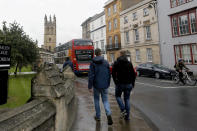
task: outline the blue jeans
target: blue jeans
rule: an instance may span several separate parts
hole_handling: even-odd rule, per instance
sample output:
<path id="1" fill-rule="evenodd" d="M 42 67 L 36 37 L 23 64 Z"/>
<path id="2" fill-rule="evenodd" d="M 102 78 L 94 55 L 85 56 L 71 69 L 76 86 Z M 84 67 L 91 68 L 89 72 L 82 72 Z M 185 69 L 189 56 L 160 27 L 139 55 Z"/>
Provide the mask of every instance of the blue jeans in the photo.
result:
<path id="1" fill-rule="evenodd" d="M 116 99 L 122 113 L 125 109 L 127 114 L 126 117 L 127 118 L 129 118 L 130 112 L 130 94 L 133 87 L 132 84 L 119 84 L 118 86 L 117 84 L 115 91 L 115 95 Z M 124 104 L 123 101 L 121 98 L 122 93 L 124 93 Z"/>
<path id="2" fill-rule="evenodd" d="M 99 101 L 100 101 L 100 93 L 101 95 L 102 100 L 105 110 L 107 116 L 111 115 L 110 105 L 108 101 L 108 89 L 98 89 L 94 88 L 94 102 L 96 113 L 96 117 L 99 118 L 100 118 L 101 114 Z"/>

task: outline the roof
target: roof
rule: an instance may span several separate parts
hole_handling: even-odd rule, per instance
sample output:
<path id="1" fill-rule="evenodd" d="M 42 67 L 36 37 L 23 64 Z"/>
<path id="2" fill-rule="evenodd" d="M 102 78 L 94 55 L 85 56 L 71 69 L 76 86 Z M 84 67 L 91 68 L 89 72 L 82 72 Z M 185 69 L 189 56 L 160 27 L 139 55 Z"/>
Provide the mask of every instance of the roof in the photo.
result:
<path id="1" fill-rule="evenodd" d="M 81 25 L 82 26 L 86 23 L 90 21 L 92 18 L 93 17 L 90 17 L 84 21 Z"/>
<path id="2" fill-rule="evenodd" d="M 93 16 L 91 20 L 91 22 L 95 20 L 104 15 L 105 15 L 105 12 L 104 11 L 100 13 Z"/>

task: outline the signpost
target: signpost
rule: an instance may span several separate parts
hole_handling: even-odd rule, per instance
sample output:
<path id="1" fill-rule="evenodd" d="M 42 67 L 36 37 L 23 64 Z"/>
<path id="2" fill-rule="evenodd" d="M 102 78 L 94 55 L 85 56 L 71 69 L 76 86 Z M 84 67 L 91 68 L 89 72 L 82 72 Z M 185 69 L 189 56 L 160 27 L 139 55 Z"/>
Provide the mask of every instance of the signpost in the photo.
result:
<path id="1" fill-rule="evenodd" d="M 8 87 L 8 69 L 10 69 L 10 64 L 11 60 L 10 57 L 11 51 L 11 47 L 8 45 L 0 44 L 0 105 L 7 103 Z"/>

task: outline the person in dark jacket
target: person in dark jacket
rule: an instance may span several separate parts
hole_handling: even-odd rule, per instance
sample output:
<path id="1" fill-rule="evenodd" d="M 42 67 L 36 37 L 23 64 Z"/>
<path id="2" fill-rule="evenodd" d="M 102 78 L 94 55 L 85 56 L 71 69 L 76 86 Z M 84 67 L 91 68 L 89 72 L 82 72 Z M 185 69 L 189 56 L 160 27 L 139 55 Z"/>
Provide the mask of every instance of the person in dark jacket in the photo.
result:
<path id="1" fill-rule="evenodd" d="M 96 57 L 94 58 L 93 59 L 90 65 L 90 70 L 88 76 L 89 80 L 88 81 L 88 88 L 91 93 L 93 89 L 94 101 L 94 102 L 96 113 L 95 120 L 98 121 L 100 121 L 101 114 L 100 109 L 100 107 L 99 100 L 101 94 L 102 101 L 104 106 L 108 121 L 108 125 L 112 125 L 113 123 L 111 115 L 110 105 L 108 101 L 108 88 L 110 85 L 110 80 L 111 78 L 109 66 L 108 62 L 101 56 L 101 51 L 100 49 L 96 49 L 95 52 Z"/>
<path id="2" fill-rule="evenodd" d="M 132 63 L 128 61 L 127 56 L 126 58 L 126 53 L 125 51 L 121 51 L 120 53 L 120 57 L 116 59 L 118 60 L 113 64 L 112 71 L 112 76 L 116 87 L 115 91 L 115 95 L 116 99 L 121 111 L 121 118 L 124 118 L 125 120 L 129 120 L 130 110 L 130 95 L 131 91 L 135 84 L 136 74 L 135 76 L 135 71 L 134 71 Z M 122 93 L 124 93 L 124 104 L 123 101 L 121 98 Z"/>
<path id="3" fill-rule="evenodd" d="M 68 56 L 65 60 L 64 64 L 63 65 L 63 70 L 68 64 L 73 70 L 73 66 L 72 62 L 71 62 L 69 57 Z"/>
<path id="4" fill-rule="evenodd" d="M 183 79 L 183 69 L 189 70 L 190 69 L 186 67 L 184 63 L 184 60 L 181 58 L 179 58 L 178 60 L 178 64 L 177 62 L 174 67 L 175 69 L 179 74 L 179 79 L 183 84 L 184 85 L 185 85 L 185 81 Z"/>

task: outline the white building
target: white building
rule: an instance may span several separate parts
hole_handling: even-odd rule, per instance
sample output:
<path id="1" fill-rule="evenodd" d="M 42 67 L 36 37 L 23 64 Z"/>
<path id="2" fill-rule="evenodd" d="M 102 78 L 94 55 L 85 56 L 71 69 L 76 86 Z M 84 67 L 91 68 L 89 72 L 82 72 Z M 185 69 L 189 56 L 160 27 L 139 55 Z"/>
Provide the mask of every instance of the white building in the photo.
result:
<path id="1" fill-rule="evenodd" d="M 161 49 L 161 55 L 162 53 L 161 59 L 162 64 L 166 65 L 172 68 L 179 58 L 183 58 L 187 67 L 189 67 L 192 71 L 197 72 L 197 0 L 158 0 L 158 16 L 159 26 Z"/>
<path id="2" fill-rule="evenodd" d="M 93 41 L 95 50 L 96 48 L 100 48 L 102 51 L 102 53 L 105 59 L 107 58 L 106 51 L 105 46 L 106 48 L 106 28 L 105 19 L 105 15 L 104 10 L 103 12 L 92 17 L 90 24 L 90 36 Z"/>
<path id="3" fill-rule="evenodd" d="M 120 14 L 120 26 L 121 36 L 122 50 L 126 50 L 128 58 L 132 61 L 133 65 L 136 66 L 140 64 L 148 62 L 152 62 L 156 64 L 160 64 L 160 57 L 158 27 L 157 15 L 153 7 L 152 8 L 150 7 L 153 0 L 144 0 L 134 5 L 127 9 L 123 10 Z"/>

